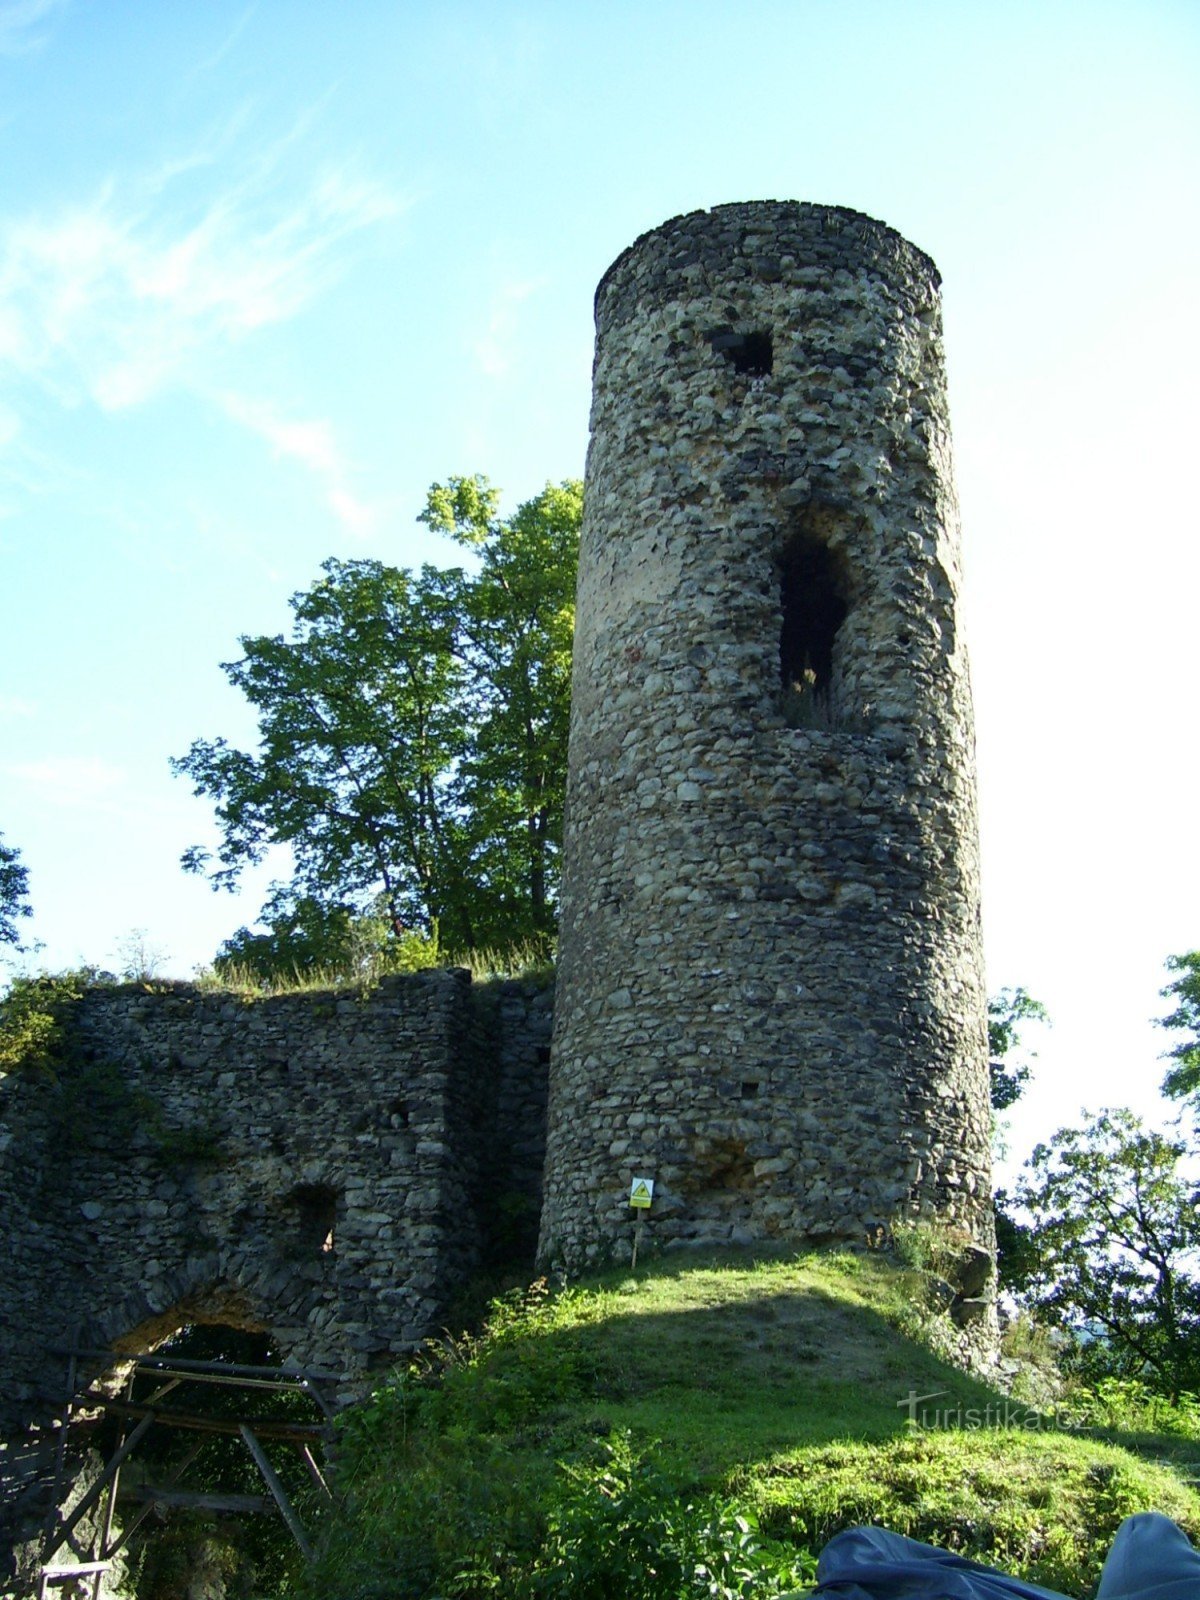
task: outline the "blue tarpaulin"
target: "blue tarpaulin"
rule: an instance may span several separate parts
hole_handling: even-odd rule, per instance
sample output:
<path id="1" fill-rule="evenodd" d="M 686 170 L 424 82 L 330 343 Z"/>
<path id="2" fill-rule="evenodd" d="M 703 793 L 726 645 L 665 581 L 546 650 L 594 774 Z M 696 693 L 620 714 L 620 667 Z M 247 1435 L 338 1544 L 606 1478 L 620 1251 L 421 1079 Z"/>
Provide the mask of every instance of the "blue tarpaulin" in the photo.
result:
<path id="1" fill-rule="evenodd" d="M 875 1527 L 849 1529 L 831 1540 L 820 1555 L 816 1596 L 836 1600 L 1066 1600 L 1060 1593 L 1007 1575 L 945 1551 Z M 1127 1518 L 1119 1528 L 1103 1570 L 1096 1600 L 1200 1600 L 1200 1555 L 1173 1521 L 1156 1513 L 1143 1513 Z"/>

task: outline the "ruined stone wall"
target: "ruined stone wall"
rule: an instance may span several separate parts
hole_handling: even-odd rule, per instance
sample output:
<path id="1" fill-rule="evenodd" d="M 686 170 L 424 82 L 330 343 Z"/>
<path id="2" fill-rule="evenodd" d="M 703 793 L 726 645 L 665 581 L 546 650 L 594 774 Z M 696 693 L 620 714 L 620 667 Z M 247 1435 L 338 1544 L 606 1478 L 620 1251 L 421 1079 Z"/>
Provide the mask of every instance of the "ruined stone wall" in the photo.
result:
<path id="1" fill-rule="evenodd" d="M 467 973 L 440 971 L 386 979 L 366 995 L 325 992 L 253 1000 L 178 985 L 90 990 L 69 1012 L 66 1063 L 55 1080 L 21 1073 L 0 1081 L 0 1230 L 6 1245 L 0 1326 L 0 1429 L 33 1422 L 61 1399 L 66 1365 L 55 1346 L 142 1349 L 186 1321 L 211 1321 L 269 1330 L 286 1359 L 347 1374 L 347 1397 L 369 1374 L 436 1330 L 457 1285 L 505 1244 L 495 1220 L 515 1195 L 532 1255 L 528 1216 L 540 1179 L 550 990 L 533 982 L 472 987 Z"/>
<path id="2" fill-rule="evenodd" d="M 555 987 L 548 977 L 496 980 L 476 987 L 473 996 L 482 1057 L 479 1079 L 486 1089 L 479 1097 L 488 1107 L 480 1159 L 484 1263 L 503 1261 L 533 1264 L 539 1227 L 545 1155 L 548 1078 Z"/>
<path id="3" fill-rule="evenodd" d="M 985 1006 L 981 969 L 972 717 L 966 659 L 956 617 L 960 551 L 940 336 L 939 279 L 931 261 L 890 229 L 850 210 L 760 202 L 683 216 L 644 236 L 617 260 L 598 288 L 594 396 L 579 580 L 558 984 L 541 1257 L 578 1266 L 629 1250 L 631 1177 L 656 1179 L 650 1238 L 664 1244 L 865 1238 L 901 1216 L 936 1216 L 991 1244 Z"/>

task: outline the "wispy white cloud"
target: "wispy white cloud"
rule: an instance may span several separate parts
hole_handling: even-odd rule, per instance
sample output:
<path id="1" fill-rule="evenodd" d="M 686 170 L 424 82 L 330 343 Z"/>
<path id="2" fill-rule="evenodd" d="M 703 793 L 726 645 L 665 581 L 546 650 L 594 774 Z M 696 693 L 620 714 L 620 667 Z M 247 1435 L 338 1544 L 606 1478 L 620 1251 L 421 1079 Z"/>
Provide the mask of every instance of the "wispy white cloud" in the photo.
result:
<path id="1" fill-rule="evenodd" d="M 87 806 L 118 789 L 126 782 L 124 770 L 99 757 L 79 756 L 64 756 L 13 764 L 7 769 L 11 778 L 30 789 L 43 801 L 67 807 Z"/>
<path id="2" fill-rule="evenodd" d="M 34 717 L 38 711 L 38 707 L 35 701 L 20 696 L 0 694 L 0 721 L 16 720 Z"/>
<path id="3" fill-rule="evenodd" d="M 327 504 L 340 525 L 346 532 L 356 537 L 365 538 L 374 532 L 378 525 L 380 517 L 380 509 L 359 498 L 343 486 L 334 484 L 328 488 L 326 496 Z"/>
<path id="4" fill-rule="evenodd" d="M 54 14 L 64 9 L 67 0 L 0 0 L 0 55 L 12 56 L 26 54 L 41 48 L 48 37 L 44 25 L 50 22 Z"/>
<path id="5" fill-rule="evenodd" d="M 319 475 L 340 472 L 342 464 L 330 423 L 323 420 L 306 421 L 286 419 L 269 403 L 234 394 L 223 396 L 224 409 L 231 419 L 243 425 L 268 442 L 276 455 L 297 459 Z"/>
<path id="6" fill-rule="evenodd" d="M 311 472 L 321 485 L 326 504 L 344 530 L 355 536 L 364 537 L 374 531 L 378 521 L 378 511 L 355 495 L 348 486 L 353 471 L 337 442 L 332 425 L 326 420 L 302 420 L 285 417 L 270 403 L 235 394 L 226 394 L 220 400 L 226 415 L 268 443 L 276 456 L 296 460 Z"/>
<path id="7" fill-rule="evenodd" d="M 212 53 L 196 64 L 192 71 L 192 76 L 197 76 L 216 67 L 233 48 L 257 9 L 257 5 L 252 4 L 241 14 Z"/>
<path id="8" fill-rule="evenodd" d="M 486 331 L 474 344 L 474 353 L 485 376 L 495 378 L 505 377 L 510 368 L 518 330 L 520 306 L 547 281 L 542 279 L 510 279 L 500 285 L 491 300 Z"/>
<path id="9" fill-rule="evenodd" d="M 344 167 L 326 166 L 296 187 L 285 179 L 286 136 L 272 156 L 261 155 L 222 184 L 212 182 L 198 205 L 188 175 L 214 159 L 209 151 L 175 161 L 135 182 L 110 180 L 90 201 L 35 215 L 0 218 L 0 380 L 33 382 L 66 406 L 86 399 L 111 412 L 140 404 L 172 386 L 195 386 L 223 349 L 239 343 L 263 327 L 296 316 L 339 269 L 348 237 L 397 214 L 403 203 L 389 191 Z"/>

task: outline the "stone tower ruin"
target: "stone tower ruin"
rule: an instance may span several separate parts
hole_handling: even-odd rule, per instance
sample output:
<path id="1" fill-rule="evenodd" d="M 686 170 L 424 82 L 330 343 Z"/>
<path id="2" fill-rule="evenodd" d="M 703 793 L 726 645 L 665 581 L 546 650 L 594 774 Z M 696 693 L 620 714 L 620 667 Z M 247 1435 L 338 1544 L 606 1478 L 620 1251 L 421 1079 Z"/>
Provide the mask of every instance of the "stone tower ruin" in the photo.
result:
<path id="1" fill-rule="evenodd" d="M 629 1254 L 631 1179 L 655 1179 L 647 1233 L 659 1245 L 870 1239 L 903 1218 L 936 1218 L 978 1246 L 991 1247 L 988 1066 L 981 954 L 971 692 L 958 618 L 959 530 L 950 454 L 937 268 L 891 228 L 844 208 L 762 201 L 684 215 L 643 236 L 615 261 L 597 289 L 594 394 L 578 596 L 567 822 L 541 1258 L 576 1268 Z"/>

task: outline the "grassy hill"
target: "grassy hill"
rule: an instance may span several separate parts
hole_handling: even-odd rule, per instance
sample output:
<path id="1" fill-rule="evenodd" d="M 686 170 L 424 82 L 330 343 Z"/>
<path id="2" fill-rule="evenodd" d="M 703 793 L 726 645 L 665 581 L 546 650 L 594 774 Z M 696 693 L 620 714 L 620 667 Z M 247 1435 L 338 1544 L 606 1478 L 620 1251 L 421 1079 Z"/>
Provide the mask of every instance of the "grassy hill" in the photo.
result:
<path id="1" fill-rule="evenodd" d="M 1132 1511 L 1157 1508 L 1200 1536 L 1200 1499 L 1188 1478 L 1200 1469 L 1200 1436 L 1195 1431 L 1104 1433 L 1048 1416 L 966 1375 L 936 1354 L 938 1328 L 921 1275 L 878 1255 L 812 1254 L 776 1260 L 659 1260 L 634 1278 L 626 1270 L 553 1294 L 542 1286 L 495 1304 L 482 1335 L 447 1340 L 345 1417 L 338 1464 L 345 1507 L 327 1526 L 322 1559 L 291 1591 L 331 1600 L 571 1595 L 573 1599 L 782 1594 L 804 1586 L 821 1545 L 840 1528 L 869 1521 L 945 1546 L 1072 1595 L 1090 1595 L 1116 1525 Z"/>

